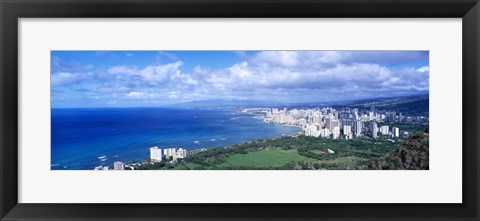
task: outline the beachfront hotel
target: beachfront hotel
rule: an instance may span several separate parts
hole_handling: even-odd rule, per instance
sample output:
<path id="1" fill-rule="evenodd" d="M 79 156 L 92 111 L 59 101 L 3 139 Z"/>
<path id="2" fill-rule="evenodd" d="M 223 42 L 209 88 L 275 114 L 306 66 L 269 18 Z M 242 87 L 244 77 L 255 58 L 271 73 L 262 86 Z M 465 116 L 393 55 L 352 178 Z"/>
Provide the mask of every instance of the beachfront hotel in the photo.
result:
<path id="1" fill-rule="evenodd" d="M 154 146 L 156 147 L 151 147 L 150 150 L 150 160 L 153 162 L 158 162 L 162 161 L 162 149 L 159 149 L 158 146 Z"/>
<path id="2" fill-rule="evenodd" d="M 163 156 L 162 153 L 162 149 L 158 148 L 158 146 L 156 146 L 150 148 L 150 160 L 153 162 L 161 162 L 164 155 L 167 160 L 171 158 L 174 160 L 181 159 L 185 158 L 187 155 L 187 150 L 182 148 L 179 148 L 178 150 L 175 148 L 167 148 L 163 149 Z"/>
<path id="3" fill-rule="evenodd" d="M 125 164 L 119 161 L 115 161 L 117 162 L 114 162 L 114 170 L 124 170 L 125 168 Z"/>

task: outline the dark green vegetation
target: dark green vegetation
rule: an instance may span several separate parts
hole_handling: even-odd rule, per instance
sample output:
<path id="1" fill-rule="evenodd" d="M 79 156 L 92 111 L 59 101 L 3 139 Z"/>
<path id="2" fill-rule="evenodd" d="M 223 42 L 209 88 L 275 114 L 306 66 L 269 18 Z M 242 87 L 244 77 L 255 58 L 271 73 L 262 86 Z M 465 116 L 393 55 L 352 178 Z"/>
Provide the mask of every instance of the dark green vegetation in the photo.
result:
<path id="1" fill-rule="evenodd" d="M 301 169 L 335 169 L 339 170 L 352 169 L 367 169 L 372 162 L 381 158 L 393 151 L 402 140 L 398 140 L 392 142 L 382 138 L 377 139 L 365 138 L 351 140 L 318 138 L 314 137 L 300 136 L 296 137 L 282 137 L 277 139 L 267 140 L 259 140 L 252 142 L 225 148 L 215 148 L 193 154 L 176 163 L 163 162 L 151 164 L 145 164 L 135 169 L 165 169 L 188 170 L 278 170 Z M 329 154 L 328 149 L 335 152 Z"/>
<path id="2" fill-rule="evenodd" d="M 420 95 L 414 96 L 393 98 L 373 99 L 372 100 L 358 101 L 357 103 L 349 105 L 352 108 L 369 108 L 373 106 L 378 109 L 396 111 L 401 112 L 405 115 L 422 115 L 427 116 L 429 112 L 429 95 Z"/>
<path id="3" fill-rule="evenodd" d="M 392 152 L 388 154 L 384 157 L 378 160 L 371 163 L 368 167 L 370 169 L 384 169 L 382 170 L 391 169 L 420 170 L 429 170 L 429 137 L 428 133 L 415 133 L 404 143 L 400 145 Z"/>

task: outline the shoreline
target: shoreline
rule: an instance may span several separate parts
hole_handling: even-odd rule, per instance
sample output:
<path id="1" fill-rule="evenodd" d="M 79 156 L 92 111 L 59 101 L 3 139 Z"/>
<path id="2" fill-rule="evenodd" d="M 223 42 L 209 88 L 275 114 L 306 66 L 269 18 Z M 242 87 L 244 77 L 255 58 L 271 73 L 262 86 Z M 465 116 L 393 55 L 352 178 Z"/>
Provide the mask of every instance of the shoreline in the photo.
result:
<path id="1" fill-rule="evenodd" d="M 189 152 L 189 155 L 194 155 L 205 151 L 217 149 L 221 151 L 213 151 L 210 153 L 220 153 L 225 149 L 248 145 L 255 142 L 266 142 L 288 137 L 311 136 L 305 132 L 305 120 L 301 121 L 287 121 L 284 119 L 278 120 L 270 115 L 263 116 L 261 112 L 253 108 L 249 110 L 232 110 L 226 111 L 236 116 L 230 119 L 237 122 L 229 121 L 222 121 L 221 128 L 233 126 L 240 126 L 238 131 L 242 135 L 231 133 L 229 136 L 228 130 L 220 130 L 224 133 L 216 134 L 214 129 L 206 130 L 207 134 L 199 135 L 204 137 L 186 137 L 183 141 L 189 141 L 191 138 L 194 144 L 200 144 L 201 140 L 201 146 L 190 146 L 192 142 L 183 142 L 188 145 L 162 145 L 154 144 L 146 146 L 142 144 L 142 148 L 136 148 L 131 150 L 132 154 L 124 153 L 127 158 L 115 159 L 111 158 L 111 153 L 102 153 L 102 155 L 94 156 L 100 161 L 89 161 L 93 163 L 84 164 L 75 170 L 88 170 L 95 166 L 96 170 L 99 166 L 107 167 L 112 165 L 112 161 L 119 162 L 125 165 L 135 165 L 139 166 L 143 165 L 152 164 L 150 159 L 155 160 L 150 153 L 150 158 L 148 158 L 148 151 L 140 152 L 149 147 L 158 146 L 161 150 L 172 149 L 183 149 Z M 69 165 L 56 162 L 51 162 L 51 170 L 60 170 L 64 169 L 71 170 Z M 272 137 L 258 137 L 264 135 L 269 135 L 271 131 Z M 170 155 L 165 154 L 167 162 Z M 270 127 L 263 130 L 263 125 Z M 208 142 L 217 142 L 217 145 Z M 273 129 L 278 127 L 284 129 Z M 194 135 L 195 130 L 191 132 Z M 181 131 L 187 133 L 190 131 Z M 206 137 L 215 137 L 210 139 Z M 135 159 L 129 158 L 134 156 Z M 103 162 L 110 158 L 107 162 Z M 228 138 L 228 141 L 224 141 Z M 187 156 L 183 156 L 182 159 Z"/>
<path id="2" fill-rule="evenodd" d="M 284 133 L 275 133 L 270 137 L 261 137 L 266 134 L 254 133 L 256 137 L 250 137 L 250 139 L 240 142 L 231 141 L 224 144 L 219 144 L 215 147 L 214 143 L 209 143 L 210 141 L 215 142 L 225 142 L 226 138 L 222 138 L 218 137 L 210 139 L 193 140 L 189 143 L 201 142 L 201 146 L 197 147 L 196 145 L 186 146 L 176 145 L 166 146 L 162 146 L 163 148 L 172 147 L 186 149 L 191 155 L 205 150 L 227 148 L 237 145 L 247 144 L 259 140 L 264 140 L 275 139 L 287 136 L 298 136 L 302 131 L 300 127 L 291 125 L 274 124 L 270 126 L 281 127 L 287 126 L 299 128 L 299 130 L 291 131 Z M 140 156 L 144 154 L 138 154 L 138 156 L 131 158 L 127 156 L 118 159 L 118 152 L 115 153 L 116 157 L 112 157 L 111 153 L 105 153 L 98 155 L 91 156 L 92 160 L 91 163 L 84 164 L 85 166 L 76 165 L 69 163 L 56 162 L 52 161 L 50 167 L 51 170 L 90 170 L 98 166 L 112 166 L 112 163 L 118 161 L 128 164 L 132 162 L 143 162 L 146 158 L 149 145 L 138 147 L 136 152 L 146 152 L 145 156 Z M 258 125 L 252 124 L 252 126 L 257 127 L 264 125 L 268 128 L 270 123 L 265 121 L 261 118 L 250 115 L 241 114 L 239 110 L 229 110 L 230 113 L 247 118 L 252 118 L 256 120 L 262 120 L 262 123 L 258 122 Z M 149 146 L 158 146 L 156 144 Z M 233 139 L 229 138 L 230 141 Z"/>
<path id="3" fill-rule="evenodd" d="M 298 131 L 294 134 L 283 134 L 279 136 L 270 138 L 260 138 L 248 141 L 242 143 L 232 144 L 227 146 L 213 147 L 204 147 L 187 151 L 187 156 L 192 156 L 196 154 L 200 153 L 214 149 L 222 149 L 235 148 L 235 146 L 239 146 L 249 144 L 254 142 L 258 142 L 259 140 L 270 141 L 276 140 L 280 139 L 284 137 L 296 137 L 302 135 L 303 130 L 299 130 L 301 131 Z M 150 165 L 154 165 L 156 163 L 164 163 L 168 162 L 170 164 L 176 165 L 176 161 L 175 160 L 167 161 L 168 160 L 156 162 L 148 161 L 148 158 L 147 160 L 143 160 L 139 162 L 129 164 L 125 164 L 125 168 L 127 166 L 132 168 L 131 165 L 133 165 L 133 168 L 136 168 L 140 166 Z M 283 125 L 279 124 L 275 124 L 273 125 L 280 126 L 286 126 L 288 125 Z M 302 128 L 299 126 L 289 125 L 287 126 L 292 126 L 299 128 Z M 264 123 L 270 124 L 272 124 L 268 122 Z M 135 170 L 137 169 L 129 169 L 131 170 Z M 181 158 L 182 160 L 185 158 Z M 182 147 L 179 148 L 182 149 Z"/>

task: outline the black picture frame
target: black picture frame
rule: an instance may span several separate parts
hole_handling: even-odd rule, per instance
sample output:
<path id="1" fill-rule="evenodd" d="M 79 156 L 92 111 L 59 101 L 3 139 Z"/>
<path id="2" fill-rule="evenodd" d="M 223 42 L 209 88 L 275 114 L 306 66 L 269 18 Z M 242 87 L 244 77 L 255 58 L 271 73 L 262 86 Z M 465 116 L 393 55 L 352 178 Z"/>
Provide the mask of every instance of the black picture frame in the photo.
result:
<path id="1" fill-rule="evenodd" d="M 1 29 L 0 90 L 0 153 L 1 157 L 0 168 L 0 214 L 1 220 L 201 220 L 438 220 L 479 220 L 479 109 L 480 7 L 478 0 L 293 0 L 115 0 L 0 0 Z M 462 18 L 463 70 L 462 78 L 463 140 L 463 181 L 463 203 L 459 204 L 28 204 L 18 203 L 18 71 L 18 18 L 53 18 L 64 18 L 83 17 L 87 18 L 182 17 L 209 17 L 216 18 L 237 17 L 284 18 L 303 17 L 360 17 L 383 18 L 399 17 L 412 18 L 438 18 L 451 17 Z"/>

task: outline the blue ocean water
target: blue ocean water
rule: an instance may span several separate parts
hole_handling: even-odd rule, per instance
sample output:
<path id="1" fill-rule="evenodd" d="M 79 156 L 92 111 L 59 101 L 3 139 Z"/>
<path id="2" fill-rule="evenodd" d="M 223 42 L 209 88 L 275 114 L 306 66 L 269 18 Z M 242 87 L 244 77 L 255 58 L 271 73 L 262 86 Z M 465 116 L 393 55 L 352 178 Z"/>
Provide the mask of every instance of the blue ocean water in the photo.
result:
<path id="1" fill-rule="evenodd" d="M 183 148 L 189 150 L 204 148 L 226 147 L 230 145 L 243 143 L 258 139 L 267 139 L 298 132 L 300 128 L 265 123 L 261 120 L 234 110 L 178 109 L 146 108 L 119 108 L 111 109 L 107 108 L 87 109 L 52 109 L 51 114 L 52 118 L 51 145 L 51 170 L 67 170 L 92 169 L 96 166 L 103 165 L 112 167 L 115 161 L 129 162 L 134 161 L 143 161 L 149 158 L 149 147 L 156 146 L 163 148 L 170 147 Z"/>

